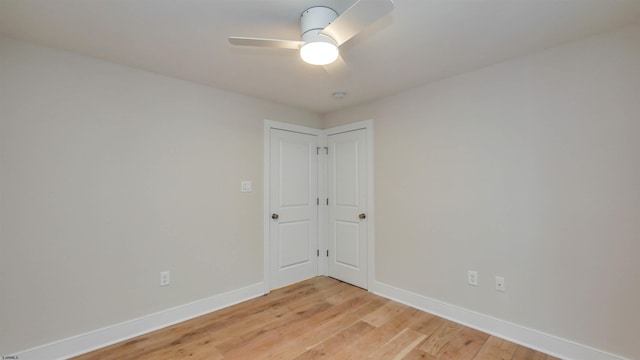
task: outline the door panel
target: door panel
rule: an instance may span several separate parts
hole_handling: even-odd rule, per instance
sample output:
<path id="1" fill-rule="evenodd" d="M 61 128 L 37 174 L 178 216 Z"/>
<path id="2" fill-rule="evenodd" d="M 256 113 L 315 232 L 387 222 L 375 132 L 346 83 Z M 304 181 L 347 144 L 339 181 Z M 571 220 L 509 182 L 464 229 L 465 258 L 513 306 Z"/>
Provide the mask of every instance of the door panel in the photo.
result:
<path id="1" fill-rule="evenodd" d="M 365 288 L 367 287 L 367 233 L 366 218 L 362 219 L 358 216 L 367 212 L 366 166 L 367 162 L 366 129 L 362 129 L 327 136 L 329 152 L 327 164 L 328 172 L 327 176 L 329 201 L 328 217 L 329 227 L 328 231 L 329 243 L 329 275 L 343 281 Z"/>
<path id="2" fill-rule="evenodd" d="M 300 221 L 296 222 L 281 223 L 279 227 L 280 234 L 278 246 L 279 250 L 279 269 L 283 270 L 289 267 L 307 263 L 310 261 L 309 254 L 310 244 L 306 241 L 300 241 L 300 239 L 308 238 L 310 233 L 310 226 L 309 221 Z"/>
<path id="3" fill-rule="evenodd" d="M 277 288 L 312 277 L 317 275 L 317 258 L 316 254 L 318 227 L 317 184 L 317 152 L 318 136 L 275 129 L 271 129 L 270 140 L 270 202 L 272 218 L 270 222 L 270 270 L 271 288 Z"/>
<path id="4" fill-rule="evenodd" d="M 358 150 L 359 143 L 355 141 L 346 141 L 344 142 L 335 142 L 333 151 L 334 155 L 336 180 L 335 187 L 335 200 L 337 206 L 346 207 L 358 208 L 359 202 L 358 162 Z"/>
<path id="5" fill-rule="evenodd" d="M 279 203 L 281 207 L 303 207 L 309 205 L 310 194 L 311 193 L 308 167 L 311 166 L 309 159 L 309 145 L 305 142 L 299 143 L 290 141 L 307 141 L 302 138 L 298 140 L 286 139 L 280 139 L 280 146 L 279 153 L 281 157 L 280 166 L 280 199 Z M 302 135 L 293 132 L 293 136 Z M 292 136 L 288 133 L 288 137 Z"/>
<path id="6" fill-rule="evenodd" d="M 336 263 L 358 269 L 359 267 L 359 246 L 358 242 L 359 236 L 359 224 L 351 222 L 337 221 L 335 223 L 335 259 Z"/>

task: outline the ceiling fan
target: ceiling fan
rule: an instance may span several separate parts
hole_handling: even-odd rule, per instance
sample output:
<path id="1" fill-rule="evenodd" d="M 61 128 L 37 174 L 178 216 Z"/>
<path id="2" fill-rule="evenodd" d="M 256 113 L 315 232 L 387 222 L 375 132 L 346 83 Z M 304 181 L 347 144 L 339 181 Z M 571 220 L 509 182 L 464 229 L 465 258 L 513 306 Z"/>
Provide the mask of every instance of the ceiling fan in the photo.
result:
<path id="1" fill-rule="evenodd" d="M 359 0 L 339 16 L 335 10 L 325 6 L 314 6 L 302 12 L 301 17 L 301 40 L 286 40 L 243 37 L 229 37 L 229 42 L 234 45 L 249 46 L 257 46 L 288 49 L 299 50 L 301 58 L 306 62 L 313 65 L 327 65 L 339 58 L 339 47 L 367 27 L 394 9 L 393 0 Z"/>

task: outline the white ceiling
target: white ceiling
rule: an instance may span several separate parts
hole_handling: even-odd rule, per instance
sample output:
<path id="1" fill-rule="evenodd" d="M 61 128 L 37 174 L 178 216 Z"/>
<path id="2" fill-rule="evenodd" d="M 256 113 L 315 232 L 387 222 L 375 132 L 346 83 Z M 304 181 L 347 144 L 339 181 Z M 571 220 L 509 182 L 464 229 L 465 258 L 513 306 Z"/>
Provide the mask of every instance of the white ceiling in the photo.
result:
<path id="1" fill-rule="evenodd" d="M 330 6 L 340 13 L 353 4 L 356 0 L 0 0 L 0 34 L 75 52 L 121 64 L 322 113 L 369 101 L 436 80 L 469 71 L 576 39 L 640 22 L 640 0 L 395 0 L 395 10 L 341 47 L 341 53 L 348 68 L 324 69 L 303 63 L 295 50 L 235 47 L 226 42 L 228 36 L 250 36 L 299 40 L 299 16 L 303 10 L 316 5 Z M 346 91 L 348 96 L 340 101 L 331 97 L 334 91 Z"/>

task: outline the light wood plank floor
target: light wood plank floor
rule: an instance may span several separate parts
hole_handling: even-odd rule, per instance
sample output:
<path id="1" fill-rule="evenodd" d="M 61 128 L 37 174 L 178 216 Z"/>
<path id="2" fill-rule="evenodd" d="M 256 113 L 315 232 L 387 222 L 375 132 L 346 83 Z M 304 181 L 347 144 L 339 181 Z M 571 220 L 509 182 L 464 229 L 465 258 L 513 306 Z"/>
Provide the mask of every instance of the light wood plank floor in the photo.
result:
<path id="1" fill-rule="evenodd" d="M 361 289 L 327 277 L 317 277 L 272 292 L 264 296 L 80 356 L 75 360 L 106 359 L 243 359 L 358 359 L 495 360 L 551 360 L 555 358 L 375 295 Z"/>

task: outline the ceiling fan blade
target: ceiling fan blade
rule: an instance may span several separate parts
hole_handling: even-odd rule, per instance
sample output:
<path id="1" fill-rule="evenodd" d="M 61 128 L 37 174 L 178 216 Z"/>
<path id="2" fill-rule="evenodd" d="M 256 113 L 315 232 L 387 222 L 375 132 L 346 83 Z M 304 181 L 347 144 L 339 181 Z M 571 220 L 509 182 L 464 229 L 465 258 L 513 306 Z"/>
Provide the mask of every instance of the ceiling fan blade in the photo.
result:
<path id="1" fill-rule="evenodd" d="M 256 46 L 276 48 L 292 49 L 297 50 L 304 44 L 302 41 L 287 40 L 273 39 L 256 38 L 240 37 L 229 37 L 228 39 L 230 43 L 234 45 L 247 46 Z"/>
<path id="2" fill-rule="evenodd" d="M 350 7 L 323 30 L 322 29 L 321 34 L 326 35 L 334 39 L 339 46 L 347 41 L 365 28 L 393 10 L 395 4 L 390 0 L 360 0 Z"/>
<path id="3" fill-rule="evenodd" d="M 349 67 L 344 60 L 342 56 L 338 56 L 338 58 L 333 62 L 329 64 L 323 66 L 326 72 L 333 77 L 338 78 L 342 78 L 348 75 L 349 71 Z"/>

